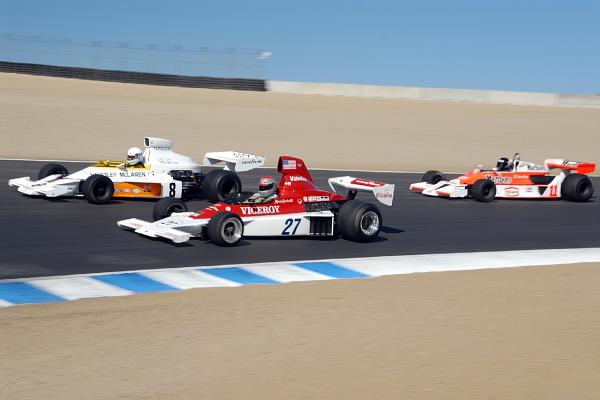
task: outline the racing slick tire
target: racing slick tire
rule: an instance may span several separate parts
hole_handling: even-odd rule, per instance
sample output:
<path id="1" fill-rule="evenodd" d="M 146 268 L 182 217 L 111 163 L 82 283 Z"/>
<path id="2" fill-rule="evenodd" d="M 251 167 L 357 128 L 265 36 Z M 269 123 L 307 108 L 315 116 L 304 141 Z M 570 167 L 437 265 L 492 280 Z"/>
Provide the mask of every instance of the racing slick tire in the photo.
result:
<path id="1" fill-rule="evenodd" d="M 481 202 L 490 202 L 495 199 L 496 191 L 496 187 L 495 183 L 490 180 L 486 179 L 479 179 L 471 186 L 470 190 L 471 194 L 476 201 Z"/>
<path id="2" fill-rule="evenodd" d="M 566 200 L 574 202 L 584 202 L 589 200 L 592 196 L 594 192 L 592 183 L 588 176 L 580 174 L 568 174 L 562 183 L 561 190 L 561 196 L 565 198 Z"/>
<path id="3" fill-rule="evenodd" d="M 244 226 L 240 217 L 235 214 L 228 212 L 219 212 L 211 218 L 207 226 L 206 232 L 208 239 L 218 246 L 227 247 L 236 245 L 243 238 Z"/>
<path id="4" fill-rule="evenodd" d="M 106 204 L 111 202 L 114 191 L 114 185 L 111 179 L 103 175 L 90 175 L 85 181 L 81 183 L 81 191 L 85 199 L 92 204 Z"/>
<path id="5" fill-rule="evenodd" d="M 154 206 L 153 211 L 153 221 L 157 221 L 169 217 L 172 213 L 179 212 L 187 212 L 188 210 L 187 206 L 183 200 L 169 197 L 160 199 Z"/>
<path id="6" fill-rule="evenodd" d="M 422 178 L 422 181 L 427 183 L 430 184 L 436 184 L 446 179 L 445 175 L 442 172 L 434 170 L 430 170 L 425 173 Z"/>
<path id="7" fill-rule="evenodd" d="M 240 193 L 242 188 L 242 184 L 238 175 L 231 171 L 219 169 L 210 171 L 205 177 L 203 187 L 204 196 L 211 202 L 220 202 L 231 195 Z"/>
<path id="8" fill-rule="evenodd" d="M 60 164 L 53 163 L 49 163 L 42 166 L 39 171 L 38 178 L 40 180 L 45 178 L 51 175 L 60 174 L 64 176 L 69 175 L 67 168 Z"/>
<path id="9" fill-rule="evenodd" d="M 338 233 L 345 239 L 356 242 L 367 242 L 372 240 L 378 236 L 382 226 L 382 217 L 378 208 L 372 204 L 354 200 L 348 200 L 340 208 L 337 214 L 337 225 Z"/>

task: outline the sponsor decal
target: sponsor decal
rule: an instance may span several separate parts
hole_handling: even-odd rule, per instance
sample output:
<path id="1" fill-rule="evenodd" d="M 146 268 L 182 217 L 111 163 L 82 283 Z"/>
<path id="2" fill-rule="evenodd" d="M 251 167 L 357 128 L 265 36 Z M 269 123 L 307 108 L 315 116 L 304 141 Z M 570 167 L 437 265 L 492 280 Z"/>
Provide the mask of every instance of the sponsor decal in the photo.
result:
<path id="1" fill-rule="evenodd" d="M 297 168 L 296 164 L 296 160 L 290 160 L 284 159 L 282 165 L 282 169 L 287 170 L 291 169 L 295 169 Z"/>
<path id="2" fill-rule="evenodd" d="M 136 177 L 141 178 L 146 177 L 146 172 L 142 171 L 122 171 L 124 172 L 120 172 L 119 175 L 121 177 Z"/>
<path id="3" fill-rule="evenodd" d="M 225 210 L 229 212 L 231 211 L 231 207 L 226 207 Z"/>
<path id="4" fill-rule="evenodd" d="M 371 187 L 378 187 L 383 185 L 383 183 L 369 180 L 359 179 L 355 179 L 350 183 L 354 184 Z"/>
<path id="5" fill-rule="evenodd" d="M 153 185 L 144 185 L 144 191 L 149 192 L 151 192 L 152 186 Z"/>
<path id="6" fill-rule="evenodd" d="M 310 196 L 306 197 L 306 196 L 303 198 L 304 202 L 321 202 L 328 201 L 330 200 L 329 196 Z"/>
<path id="7" fill-rule="evenodd" d="M 168 220 L 161 221 L 159 224 L 159 225 L 164 226 L 174 226 L 182 224 L 182 221 L 174 219 L 166 219 Z"/>
<path id="8" fill-rule="evenodd" d="M 138 194 L 142 192 L 142 190 L 138 188 L 134 188 L 136 189 L 133 189 L 133 193 L 134 193 Z"/>
<path id="9" fill-rule="evenodd" d="M 512 178 L 510 177 L 506 177 L 494 175 L 488 175 L 487 178 L 496 184 L 512 184 Z"/>
<path id="10" fill-rule="evenodd" d="M 579 162 L 575 161 L 569 161 L 565 160 L 564 162 L 563 160 L 563 165 L 564 165 L 572 167 L 577 167 L 579 164 Z"/>
<path id="11" fill-rule="evenodd" d="M 273 202 L 276 204 L 280 204 L 291 203 L 293 202 L 293 199 L 277 199 Z"/>
<path id="12" fill-rule="evenodd" d="M 116 189 L 115 188 L 114 193 L 121 193 L 121 189 Z"/>
<path id="13" fill-rule="evenodd" d="M 533 188 L 532 187 L 528 187 L 525 189 L 527 193 L 531 193 L 533 192 Z"/>
<path id="14" fill-rule="evenodd" d="M 519 195 L 520 193 L 520 192 L 519 188 L 515 187 L 507 187 L 504 192 L 507 197 L 515 197 Z"/>
<path id="15" fill-rule="evenodd" d="M 261 161 L 259 160 L 242 160 L 238 162 L 243 165 L 260 165 L 261 163 Z"/>
<path id="16" fill-rule="evenodd" d="M 306 182 L 308 181 L 308 179 L 302 176 L 289 176 L 290 181 L 293 182 L 303 181 Z"/>
<path id="17" fill-rule="evenodd" d="M 243 214 L 246 215 L 270 214 L 275 214 L 279 212 L 280 206 L 262 206 L 246 207 L 242 206 L 240 208 Z"/>
<path id="18" fill-rule="evenodd" d="M 288 181 L 287 181 L 283 183 L 285 184 L 283 185 L 290 186 L 291 186 L 292 183 Z"/>
<path id="19" fill-rule="evenodd" d="M 130 193 L 131 191 L 131 189 L 127 188 L 125 189 L 124 190 L 125 193 Z"/>

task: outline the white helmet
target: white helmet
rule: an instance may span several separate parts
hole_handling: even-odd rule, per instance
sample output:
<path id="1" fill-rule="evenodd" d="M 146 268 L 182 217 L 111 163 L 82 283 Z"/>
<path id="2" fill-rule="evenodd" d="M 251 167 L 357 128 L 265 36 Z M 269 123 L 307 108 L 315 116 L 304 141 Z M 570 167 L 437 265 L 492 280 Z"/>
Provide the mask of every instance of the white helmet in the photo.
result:
<path id="1" fill-rule="evenodd" d="M 141 163 L 143 163 L 143 153 L 141 149 L 137 147 L 131 147 L 127 152 L 127 163 L 130 165 L 135 165 Z"/>
<path id="2" fill-rule="evenodd" d="M 274 179 L 272 176 L 263 176 L 260 178 L 259 185 L 259 194 L 264 198 L 268 198 L 276 193 L 276 191 Z"/>

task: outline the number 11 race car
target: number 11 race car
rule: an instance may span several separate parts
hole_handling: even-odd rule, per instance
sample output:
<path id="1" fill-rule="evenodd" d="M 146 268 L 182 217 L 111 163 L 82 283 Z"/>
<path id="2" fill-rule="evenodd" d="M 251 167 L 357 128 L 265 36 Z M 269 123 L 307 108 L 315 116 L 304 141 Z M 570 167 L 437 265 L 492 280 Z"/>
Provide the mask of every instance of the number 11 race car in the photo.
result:
<path id="1" fill-rule="evenodd" d="M 375 205 L 354 199 L 358 191 L 369 192 L 384 205 L 392 206 L 394 192 L 394 185 L 347 176 L 328 179 L 333 192 L 321 190 L 315 186 L 312 177 L 302 159 L 286 156 L 280 156 L 277 171 L 283 175 L 276 189 L 271 177 L 260 178 L 272 182 L 273 196 L 266 198 L 248 193 L 232 196 L 218 203 L 197 212 L 188 212 L 186 204 L 176 199 L 164 199 L 155 204 L 153 223 L 134 218 L 118 221 L 117 225 L 123 228 L 151 238 L 163 238 L 179 243 L 187 241 L 193 236 L 211 240 L 214 244 L 222 246 L 234 246 L 244 237 L 263 236 L 271 237 L 308 236 L 330 236 L 339 235 L 351 241 L 364 242 L 371 241 L 377 237 L 382 227 L 382 214 Z M 345 196 L 335 192 L 337 187 L 348 191 Z"/>
<path id="2" fill-rule="evenodd" d="M 203 164 L 213 165 L 222 162 L 226 163 L 224 168 L 210 171 L 207 175 L 202 173 L 201 166 L 188 157 L 171 151 L 172 141 L 165 139 L 144 137 L 145 151 L 132 147 L 128 153 L 128 161 L 103 161 L 71 174 L 66 167 L 59 164 L 46 164 L 40 169 L 38 179 L 34 181 L 28 177 L 18 178 L 9 180 L 9 186 L 17 187 L 19 192 L 32 196 L 55 197 L 82 196 L 92 204 L 107 204 L 114 198 L 181 198 L 185 196 L 192 195 L 201 190 L 206 198 L 214 202 L 220 201 L 232 194 L 240 193 L 242 188 L 241 180 L 236 172 L 247 171 L 264 165 L 265 157 L 230 151 L 206 153 Z"/>
<path id="3" fill-rule="evenodd" d="M 410 185 L 410 190 L 429 196 L 456 198 L 473 197 L 476 201 L 489 202 L 497 198 L 538 199 L 557 199 L 562 198 L 575 202 L 584 202 L 589 200 L 594 192 L 591 180 L 586 174 L 594 172 L 596 167 L 595 163 L 589 163 L 559 159 L 546 159 L 543 166 L 520 160 L 520 156 L 517 152 L 511 160 L 504 157 L 499 159 L 496 168 L 488 170 L 479 167 L 455 179 L 449 180 L 439 171 L 429 171 L 424 174 L 422 181 Z M 552 174 L 555 170 L 559 174 Z"/>

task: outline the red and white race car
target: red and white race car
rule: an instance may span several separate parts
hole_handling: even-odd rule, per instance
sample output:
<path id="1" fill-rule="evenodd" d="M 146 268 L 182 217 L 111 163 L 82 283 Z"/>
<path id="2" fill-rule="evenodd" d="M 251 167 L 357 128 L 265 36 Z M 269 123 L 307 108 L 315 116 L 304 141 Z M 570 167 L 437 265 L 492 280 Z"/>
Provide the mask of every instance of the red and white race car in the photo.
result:
<path id="1" fill-rule="evenodd" d="M 513 160 L 503 157 L 498 160 L 496 168 L 485 170 L 481 166 L 455 179 L 447 180 L 444 174 L 438 171 L 429 171 L 424 174 L 421 182 L 410 184 L 410 190 L 419 192 L 428 196 L 455 198 L 473 197 L 476 201 L 489 202 L 497 198 L 538 199 L 556 199 L 563 198 L 570 201 L 577 202 L 589 201 L 594 192 L 592 183 L 589 177 L 585 175 L 595 171 L 596 164 L 576 161 L 569 161 L 561 159 L 547 159 L 542 165 L 521 161 L 519 153 L 515 153 Z"/>
<path id="2" fill-rule="evenodd" d="M 373 193 L 377 200 L 388 206 L 392 205 L 395 185 L 347 176 L 328 179 L 332 192 L 318 189 L 303 160 L 294 157 L 280 156 L 277 171 L 282 175 L 274 196 L 263 201 L 254 194 L 244 193 L 234 196 L 197 212 L 189 212 L 185 203 L 177 199 L 166 198 L 156 204 L 154 210 L 154 223 L 134 218 L 118 221 L 118 226 L 152 238 L 163 238 L 179 243 L 187 241 L 193 237 L 205 238 L 220 246 L 234 246 L 244 237 L 334 236 L 338 234 L 349 240 L 360 242 L 367 242 L 377 237 L 382 227 L 382 216 L 377 206 L 354 199 L 358 191 Z M 338 188 L 346 189 L 348 194 L 342 195 L 334 192 Z"/>

